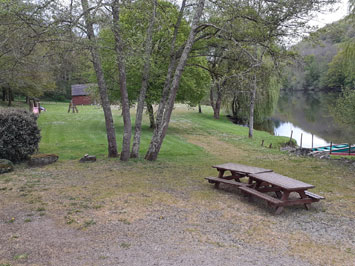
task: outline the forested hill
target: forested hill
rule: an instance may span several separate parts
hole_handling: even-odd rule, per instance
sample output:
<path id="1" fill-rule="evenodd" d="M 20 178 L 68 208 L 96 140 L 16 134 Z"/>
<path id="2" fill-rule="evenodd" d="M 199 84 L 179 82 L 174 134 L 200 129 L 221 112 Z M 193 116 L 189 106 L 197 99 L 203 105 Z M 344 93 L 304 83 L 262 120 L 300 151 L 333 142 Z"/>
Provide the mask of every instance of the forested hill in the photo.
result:
<path id="1" fill-rule="evenodd" d="M 287 67 L 285 80 L 284 84 L 284 88 L 290 90 L 313 90 L 324 89 L 339 90 L 345 87 L 354 88 L 355 78 L 355 72 L 354 67 L 349 66 L 353 60 L 349 60 L 349 54 L 345 55 L 345 50 L 349 48 L 355 41 L 355 27 L 354 21 L 349 18 L 346 18 L 337 22 L 330 24 L 319 30 L 310 36 L 304 39 L 292 48 L 301 55 L 293 64 L 291 67 Z"/>

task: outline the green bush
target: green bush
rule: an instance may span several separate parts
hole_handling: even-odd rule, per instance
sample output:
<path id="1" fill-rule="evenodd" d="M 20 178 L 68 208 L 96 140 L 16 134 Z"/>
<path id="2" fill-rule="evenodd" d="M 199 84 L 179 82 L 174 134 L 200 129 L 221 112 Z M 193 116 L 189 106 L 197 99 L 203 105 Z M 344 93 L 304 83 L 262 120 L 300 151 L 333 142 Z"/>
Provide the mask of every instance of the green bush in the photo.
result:
<path id="1" fill-rule="evenodd" d="M 40 131 L 37 125 L 37 117 L 24 110 L 9 108 L 0 109 L 0 158 L 7 159 L 13 162 L 18 162 L 27 159 L 29 155 L 33 154 L 37 150 L 40 139 Z"/>

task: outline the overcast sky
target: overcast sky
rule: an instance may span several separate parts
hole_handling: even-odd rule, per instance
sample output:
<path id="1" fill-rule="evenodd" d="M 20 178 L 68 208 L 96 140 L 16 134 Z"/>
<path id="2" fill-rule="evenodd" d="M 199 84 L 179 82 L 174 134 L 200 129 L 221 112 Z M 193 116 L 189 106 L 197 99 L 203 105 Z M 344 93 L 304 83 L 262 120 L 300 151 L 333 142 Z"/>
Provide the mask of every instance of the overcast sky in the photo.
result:
<path id="1" fill-rule="evenodd" d="M 314 26 L 323 27 L 327 24 L 337 21 L 343 18 L 347 15 L 348 11 L 348 0 L 343 0 L 338 4 L 334 6 L 335 11 L 322 13 L 317 14 L 315 18 L 310 22 L 310 25 Z"/>
<path id="2" fill-rule="evenodd" d="M 348 9 L 348 0 L 341 0 L 340 4 L 334 5 L 334 11 L 329 12 L 325 12 L 316 14 L 315 18 L 310 22 L 310 25 L 319 27 L 323 27 L 327 24 L 334 22 L 343 18 L 347 15 Z M 183 1 L 181 0 L 175 0 L 179 4 Z"/>

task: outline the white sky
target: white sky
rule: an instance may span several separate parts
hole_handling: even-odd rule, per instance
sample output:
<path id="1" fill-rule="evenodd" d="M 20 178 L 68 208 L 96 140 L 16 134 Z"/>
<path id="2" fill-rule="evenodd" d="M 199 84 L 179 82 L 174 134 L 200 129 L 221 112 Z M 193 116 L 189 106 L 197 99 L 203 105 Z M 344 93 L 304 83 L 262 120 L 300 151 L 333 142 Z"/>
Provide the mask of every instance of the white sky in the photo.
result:
<path id="1" fill-rule="evenodd" d="M 341 0 L 340 4 L 334 5 L 334 11 L 328 12 L 324 12 L 316 14 L 315 18 L 309 23 L 312 26 L 323 27 L 327 24 L 337 21 L 345 17 L 348 13 L 348 0 Z"/>
<path id="2" fill-rule="evenodd" d="M 314 19 L 308 23 L 312 26 L 316 26 L 320 28 L 325 26 L 325 25 L 339 20 L 343 18 L 347 15 L 348 11 L 348 0 L 341 0 L 340 3 L 336 4 L 333 8 L 335 10 L 328 12 L 324 12 L 316 14 Z M 176 2 L 181 5 L 182 0 L 171 0 Z"/>

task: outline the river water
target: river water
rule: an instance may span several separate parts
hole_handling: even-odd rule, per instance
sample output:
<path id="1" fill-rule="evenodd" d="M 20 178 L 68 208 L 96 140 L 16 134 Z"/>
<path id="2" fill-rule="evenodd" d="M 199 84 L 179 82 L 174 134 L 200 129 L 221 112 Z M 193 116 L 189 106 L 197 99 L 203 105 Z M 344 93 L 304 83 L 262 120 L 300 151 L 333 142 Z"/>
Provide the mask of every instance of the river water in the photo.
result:
<path id="1" fill-rule="evenodd" d="M 312 147 L 312 133 L 313 135 L 313 147 L 325 146 L 331 143 L 355 143 L 355 125 L 352 127 L 342 125 L 336 121 L 332 114 L 334 109 L 334 102 L 338 95 L 337 93 L 317 92 L 305 92 L 301 91 L 293 92 L 286 92 L 282 91 L 279 100 L 275 113 L 270 120 L 265 123 L 264 127 L 258 127 L 276 135 L 290 137 L 293 130 L 293 137 L 299 146 L 301 145 L 301 133 L 302 135 L 302 147 L 308 148 Z"/>

